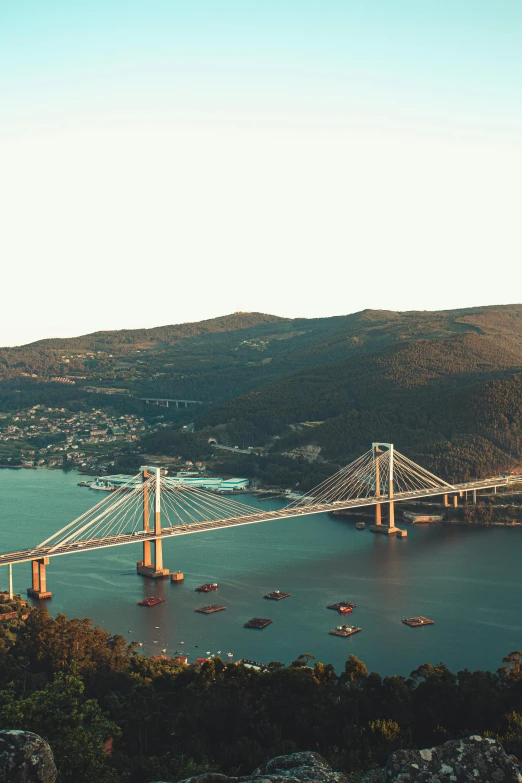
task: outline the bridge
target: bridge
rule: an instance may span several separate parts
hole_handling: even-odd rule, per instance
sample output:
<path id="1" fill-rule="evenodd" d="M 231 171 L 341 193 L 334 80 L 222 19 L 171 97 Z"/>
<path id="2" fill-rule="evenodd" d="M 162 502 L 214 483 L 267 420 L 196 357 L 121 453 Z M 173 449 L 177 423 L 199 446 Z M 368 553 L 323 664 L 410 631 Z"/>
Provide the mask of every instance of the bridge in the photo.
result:
<path id="1" fill-rule="evenodd" d="M 375 517 L 371 532 L 405 537 L 407 532 L 395 526 L 395 503 L 440 496 L 444 505 L 458 506 L 459 499 L 471 493 L 472 502 L 476 503 L 476 491 L 506 486 L 521 480 L 521 476 L 499 476 L 456 484 L 446 482 L 401 454 L 390 443 L 373 443 L 371 449 L 312 490 L 280 509 L 273 511 L 259 511 L 228 496 L 221 496 L 164 475 L 160 468 L 145 466 L 124 485 L 34 548 L 0 554 L 0 564 L 9 567 L 9 592 L 12 597 L 12 567 L 14 563 L 31 562 L 31 584 L 27 594 L 39 599 L 50 598 L 52 594 L 47 588 L 46 568 L 52 557 L 116 546 L 141 543 L 143 555 L 137 566 L 138 573 L 151 578 L 169 577 L 169 570 L 163 566 L 162 541 L 166 538 L 308 515 L 370 507 L 374 509 Z"/>
<path id="2" fill-rule="evenodd" d="M 151 404 L 164 407 L 169 407 L 169 403 L 174 404 L 177 409 L 181 405 L 186 408 L 190 405 L 204 404 L 202 401 L 181 399 L 167 398 L 143 397 L 138 398 L 147 404 Z"/>

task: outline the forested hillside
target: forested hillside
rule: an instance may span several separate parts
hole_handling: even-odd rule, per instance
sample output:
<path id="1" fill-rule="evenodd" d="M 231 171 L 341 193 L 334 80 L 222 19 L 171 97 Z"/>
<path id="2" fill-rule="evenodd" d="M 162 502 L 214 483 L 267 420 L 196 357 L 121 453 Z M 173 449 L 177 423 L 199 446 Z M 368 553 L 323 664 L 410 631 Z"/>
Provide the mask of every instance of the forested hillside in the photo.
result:
<path id="1" fill-rule="evenodd" d="M 71 406 L 113 406 L 124 412 L 146 408 L 136 398 L 146 395 L 199 400 L 205 404 L 188 415 L 197 415 L 195 436 L 203 445 L 211 434 L 224 444 L 260 446 L 274 454 L 297 460 L 310 446 L 318 462 L 341 463 L 366 450 L 372 440 L 392 440 L 404 451 L 446 476 L 454 478 L 511 468 L 521 459 L 522 304 L 433 312 L 364 311 L 350 315 L 316 319 L 290 319 L 258 313 L 239 313 L 207 321 L 145 329 L 105 332 L 69 339 L 43 340 L 24 347 L 0 349 L 0 411 L 37 403 Z M 158 453 L 169 448 L 168 432 L 155 445 Z M 66 386 L 53 380 L 57 375 L 72 382 Z M 186 452 L 200 453 L 200 445 Z"/>

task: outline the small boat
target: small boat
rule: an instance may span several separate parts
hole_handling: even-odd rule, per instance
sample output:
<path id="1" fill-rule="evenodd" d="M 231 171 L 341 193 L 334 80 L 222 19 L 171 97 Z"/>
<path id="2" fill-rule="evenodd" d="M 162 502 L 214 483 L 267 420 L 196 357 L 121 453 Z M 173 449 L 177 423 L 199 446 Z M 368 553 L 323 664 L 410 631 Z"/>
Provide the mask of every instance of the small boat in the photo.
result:
<path id="1" fill-rule="evenodd" d="M 142 644 L 144 643 L 140 642 L 137 644 L 141 647 L 144 645 Z"/>
<path id="2" fill-rule="evenodd" d="M 210 655 L 211 653 L 212 652 L 208 651 L 207 650 L 206 655 Z"/>
<path id="3" fill-rule="evenodd" d="M 365 522 L 363 521 L 359 521 L 361 522 L 357 522 L 355 527 L 356 527 L 357 530 L 364 530 L 365 528 Z"/>
<path id="4" fill-rule="evenodd" d="M 151 607 L 165 601 L 165 599 L 164 598 L 152 597 L 148 597 L 137 603 L 139 604 L 137 605 Z"/>
<path id="5" fill-rule="evenodd" d="M 162 653 L 166 653 L 167 652 L 167 648 L 163 648 L 165 649 L 162 649 Z"/>
<path id="6" fill-rule="evenodd" d="M 353 610 L 351 606 L 345 605 L 343 605 L 339 607 L 338 611 L 342 614 L 351 613 Z"/>
<path id="7" fill-rule="evenodd" d="M 217 653 L 215 654 L 220 655 L 221 653 L 221 651 L 217 651 Z"/>
<path id="8" fill-rule="evenodd" d="M 229 652 L 228 654 L 227 652 L 227 657 L 229 658 L 233 658 L 234 656 L 234 654 Z"/>

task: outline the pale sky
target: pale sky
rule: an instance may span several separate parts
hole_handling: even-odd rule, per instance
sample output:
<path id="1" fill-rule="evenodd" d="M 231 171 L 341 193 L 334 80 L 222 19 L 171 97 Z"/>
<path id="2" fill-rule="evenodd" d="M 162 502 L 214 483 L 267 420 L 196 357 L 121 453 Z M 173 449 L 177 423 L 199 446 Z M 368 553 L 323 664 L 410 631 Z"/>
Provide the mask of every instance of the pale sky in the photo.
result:
<path id="1" fill-rule="evenodd" d="M 71 336 L 103 329 L 144 327 L 204 319 L 240 310 L 309 317 L 336 315 L 364 309 L 441 309 L 522 301 L 521 181 L 522 177 L 522 4 L 519 0 L 144 0 L 19 0 L 0 3 L 0 244 L 1 276 L 0 345 L 14 345 L 49 336 Z"/>

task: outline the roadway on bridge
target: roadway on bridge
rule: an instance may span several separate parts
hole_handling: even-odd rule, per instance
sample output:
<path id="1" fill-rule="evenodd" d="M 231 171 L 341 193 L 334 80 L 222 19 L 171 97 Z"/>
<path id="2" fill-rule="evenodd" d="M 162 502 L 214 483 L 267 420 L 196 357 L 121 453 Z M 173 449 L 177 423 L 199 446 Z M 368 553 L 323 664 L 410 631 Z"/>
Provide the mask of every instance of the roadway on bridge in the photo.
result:
<path id="1" fill-rule="evenodd" d="M 29 561 L 44 557 L 54 557 L 79 552 L 143 542 L 143 541 L 204 532 L 212 530 L 291 518 L 314 514 L 368 507 L 389 503 L 391 499 L 385 495 L 379 498 L 371 497 L 316 504 L 312 502 L 299 506 L 291 505 L 276 511 L 258 512 L 235 516 L 229 518 L 175 525 L 163 528 L 160 535 L 143 531 L 82 541 L 64 543 L 58 546 L 44 546 L 0 554 L 0 566 Z M 492 478 L 449 486 L 395 493 L 393 502 L 398 502 L 470 491 L 504 486 L 521 481 L 520 476 L 510 476 Z"/>

